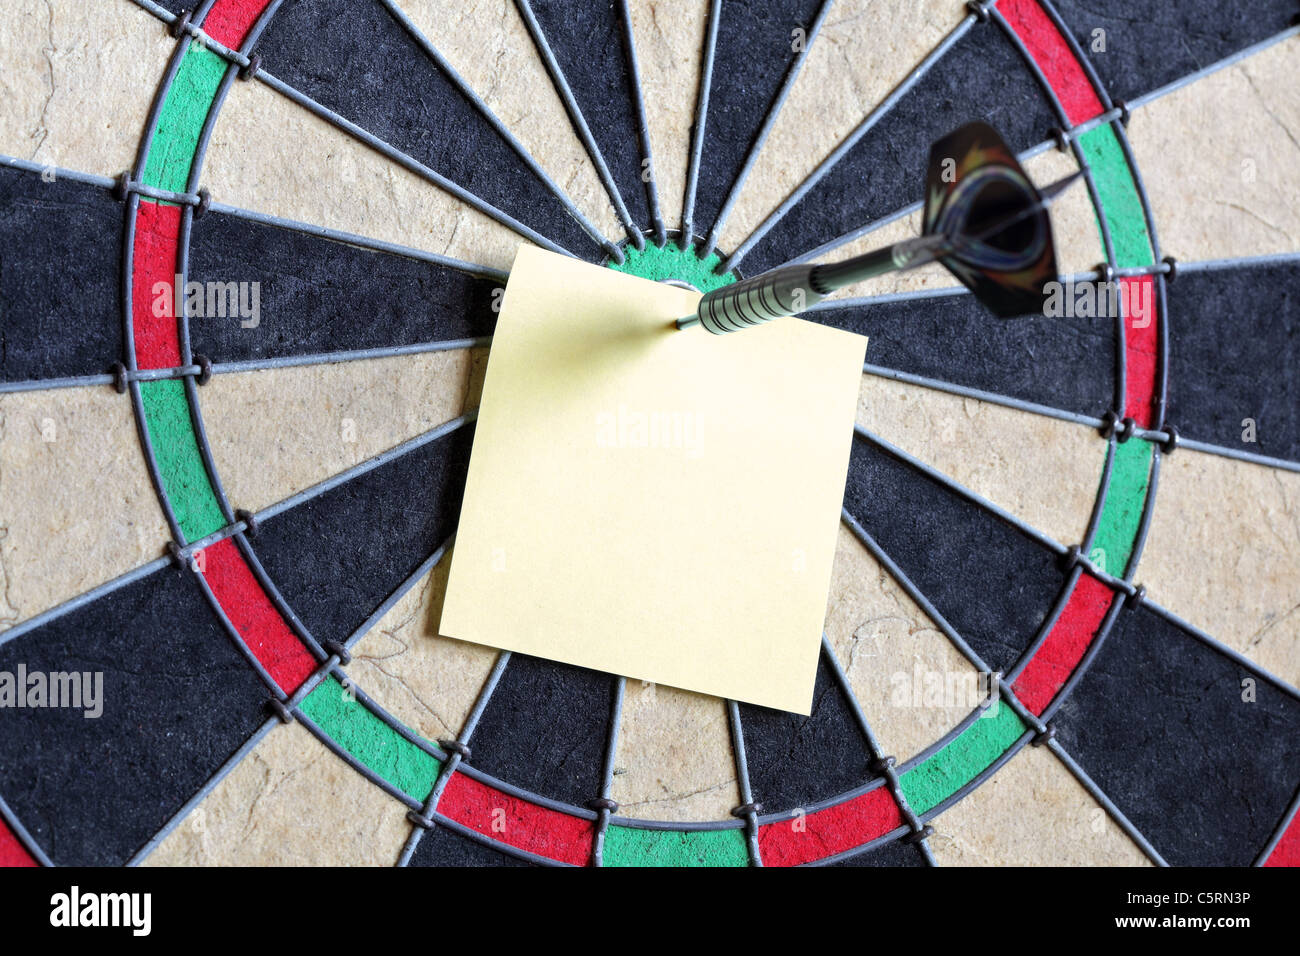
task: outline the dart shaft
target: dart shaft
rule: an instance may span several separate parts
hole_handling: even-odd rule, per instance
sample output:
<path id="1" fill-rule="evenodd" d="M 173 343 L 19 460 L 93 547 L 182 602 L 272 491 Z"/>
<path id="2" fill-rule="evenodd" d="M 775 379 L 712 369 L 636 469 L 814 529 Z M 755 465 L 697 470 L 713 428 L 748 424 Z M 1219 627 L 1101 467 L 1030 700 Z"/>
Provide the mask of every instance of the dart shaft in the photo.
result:
<path id="1" fill-rule="evenodd" d="M 813 280 L 830 292 L 889 272 L 906 270 L 919 267 L 933 261 L 949 249 L 952 244 L 943 236 L 927 236 L 903 241 L 882 249 L 836 263 L 821 265 L 814 269 Z"/>

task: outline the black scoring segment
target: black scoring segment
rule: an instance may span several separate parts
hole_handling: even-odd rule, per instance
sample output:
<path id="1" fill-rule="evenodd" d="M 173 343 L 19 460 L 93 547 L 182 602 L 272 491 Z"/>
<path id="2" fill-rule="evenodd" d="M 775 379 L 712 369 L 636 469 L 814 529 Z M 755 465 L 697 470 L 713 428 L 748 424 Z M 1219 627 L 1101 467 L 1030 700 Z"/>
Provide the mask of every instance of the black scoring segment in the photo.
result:
<path id="1" fill-rule="evenodd" d="M 453 534 L 458 519 L 473 432 L 473 425 L 466 425 L 406 452 L 327 491 L 259 523 L 252 545 L 257 557 L 294 612 L 318 641 L 344 641 Z"/>
<path id="2" fill-rule="evenodd" d="M 472 737 L 472 766 L 516 786 L 578 807 L 601 795 L 604 760 L 608 742 L 615 676 L 515 653 L 511 657 Z"/>
<path id="3" fill-rule="evenodd" d="M 1114 101 L 1127 101 L 1183 78 L 1287 29 L 1298 11 L 1294 0 L 1054 0 L 1053 5 Z"/>
<path id="4" fill-rule="evenodd" d="M 708 108 L 692 220 L 695 233 L 707 236 L 714 224 L 801 49 L 808 49 L 808 34 L 826 0 L 755 0 L 743 3 L 722 2 L 710 87 Z"/>
<path id="5" fill-rule="evenodd" d="M 998 129 L 1012 150 L 1020 152 L 1044 140 L 1058 119 L 1048 106 L 1045 93 L 1021 54 L 995 25 L 978 23 L 961 36 L 878 121 L 740 261 L 746 274 L 756 274 L 806 254 L 825 244 L 922 200 L 926 165 L 931 145 L 953 129 L 977 116 Z"/>
<path id="6" fill-rule="evenodd" d="M 739 705 L 752 794 L 765 813 L 805 808 L 865 785 L 877 777 L 869 768 L 873 758 L 846 698 L 825 657 L 825 650 L 819 660 L 811 713 L 807 716 L 746 704 Z"/>
<path id="7" fill-rule="evenodd" d="M 57 177 L 53 170 L 43 173 L 0 165 L 0 381 L 19 381 L 103 374 L 123 358 L 123 302 L 120 277 L 123 265 L 124 207 L 107 189 Z"/>
<path id="8" fill-rule="evenodd" d="M 256 46 L 268 73 L 482 199 L 578 256 L 595 259 L 603 255 L 599 246 L 581 227 L 558 198 L 454 81 L 378 0 L 286 0 Z"/>
<path id="9" fill-rule="evenodd" d="M 532 864 L 511 855 L 497 851 L 481 842 L 472 839 L 444 825 L 440 824 L 423 833 L 408 865 L 414 867 L 526 867 Z"/>
<path id="10" fill-rule="evenodd" d="M 267 718 L 263 705 L 272 696 L 224 629 L 191 573 L 165 569 L 118 589 L 0 645 L 0 695 L 7 675 L 27 674 L 27 706 L 0 706 L 0 794 L 56 865 L 99 866 L 124 864 L 149 841 L 250 737 Z M 102 714 L 87 717 L 85 696 L 81 708 L 31 705 L 34 674 L 48 675 L 102 675 Z"/>
<path id="11" fill-rule="evenodd" d="M 210 212 L 193 223 L 188 278 L 210 288 L 212 283 L 241 283 L 241 290 L 257 287 L 257 309 L 253 311 L 251 294 L 246 294 L 239 311 L 226 307 L 227 314 L 191 318 L 189 325 L 194 350 L 218 362 L 273 359 L 350 350 L 389 348 L 491 335 L 494 322 L 493 293 L 505 280 L 476 275 L 449 266 L 362 247 L 240 217 Z"/>
<path id="12" fill-rule="evenodd" d="M 895 839 L 879 847 L 854 855 L 830 865 L 842 867 L 923 867 L 928 865 L 919 845 L 905 842 L 901 839 Z"/>
<path id="13" fill-rule="evenodd" d="M 1300 462 L 1300 258 L 1282 262 L 1236 265 L 1226 268 L 1180 270 L 1167 286 L 1170 351 L 1167 423 L 1177 427 L 1182 436 L 1238 451 Z"/>
<path id="14" fill-rule="evenodd" d="M 1017 528 L 911 465 L 860 437 L 853 442 L 844 507 L 988 666 L 1005 672 L 1035 639 L 1067 581 L 1055 553 Z"/>
<path id="15" fill-rule="evenodd" d="M 1004 320 L 994 318 L 975 296 L 962 291 L 957 294 L 930 294 L 840 305 L 832 303 L 808 312 L 802 318 L 869 336 L 866 362 L 875 366 L 1101 419 L 1114 403 L 1115 386 L 1116 322 L 1111 316 L 1028 316 Z"/>
<path id="16" fill-rule="evenodd" d="M 1147 607 L 1122 611 L 1082 680 L 1053 718 L 1058 741 L 1170 865 L 1250 865 L 1263 850 L 1300 786 L 1300 701 Z"/>
<path id="17" fill-rule="evenodd" d="M 645 179 L 638 116 L 637 84 L 625 35 L 621 0 L 516 0 L 522 9 L 531 9 L 545 44 L 551 51 L 634 225 L 644 230 L 650 228 L 649 180 Z"/>

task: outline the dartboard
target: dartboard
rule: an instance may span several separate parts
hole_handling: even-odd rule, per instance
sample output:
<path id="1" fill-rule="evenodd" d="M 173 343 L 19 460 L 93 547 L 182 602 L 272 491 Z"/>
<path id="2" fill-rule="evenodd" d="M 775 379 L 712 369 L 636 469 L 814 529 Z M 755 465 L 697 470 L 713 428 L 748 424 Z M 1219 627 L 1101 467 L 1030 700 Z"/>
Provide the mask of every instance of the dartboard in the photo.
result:
<path id="1" fill-rule="evenodd" d="M 1025 864 L 1288 865 L 1300 859 L 1300 170 L 1300 32 L 1294 0 L 493 0 L 9 0 L 0 15 L 5 107 L 0 126 L 0 862 L 14 866 L 278 864 L 699 866 Z M 939 264 L 863 282 L 814 306 L 802 318 L 869 337 L 811 713 L 788 713 L 450 639 L 438 630 L 491 340 L 516 250 L 524 243 L 638 277 L 708 290 L 791 263 L 831 260 L 917 234 L 930 144 L 976 119 L 996 128 L 1036 184 L 1083 175 L 1051 208 L 1061 293 L 1044 313 L 1001 321 Z"/>

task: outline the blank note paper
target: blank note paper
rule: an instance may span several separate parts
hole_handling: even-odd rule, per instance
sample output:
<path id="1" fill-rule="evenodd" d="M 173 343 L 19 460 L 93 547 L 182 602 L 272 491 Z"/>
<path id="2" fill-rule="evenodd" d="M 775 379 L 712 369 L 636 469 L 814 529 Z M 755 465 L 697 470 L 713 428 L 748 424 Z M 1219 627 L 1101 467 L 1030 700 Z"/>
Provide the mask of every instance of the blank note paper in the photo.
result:
<path id="1" fill-rule="evenodd" d="M 693 312 L 700 295 L 524 246 L 514 262 L 493 340 L 440 629 L 447 636 L 658 683 L 806 714 L 811 702 L 866 343 L 862 337 L 789 317 L 732 335 L 714 336 L 697 327 L 677 332 L 672 321 Z"/>

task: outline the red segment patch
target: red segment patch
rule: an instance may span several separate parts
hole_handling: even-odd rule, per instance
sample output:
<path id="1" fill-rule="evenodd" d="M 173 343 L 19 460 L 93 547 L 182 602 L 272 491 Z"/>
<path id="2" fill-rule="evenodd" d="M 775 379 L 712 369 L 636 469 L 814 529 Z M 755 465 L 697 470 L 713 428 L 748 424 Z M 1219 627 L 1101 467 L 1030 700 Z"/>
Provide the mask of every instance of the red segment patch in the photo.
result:
<path id="1" fill-rule="evenodd" d="M 1291 821 L 1279 842 L 1263 865 L 1267 867 L 1300 867 L 1300 812 Z"/>
<path id="2" fill-rule="evenodd" d="M 579 866 L 589 865 L 594 837 L 594 822 L 534 804 L 508 795 L 461 773 L 454 773 L 436 807 L 439 814 L 494 840 L 543 857 Z"/>
<path id="3" fill-rule="evenodd" d="M 1072 49 L 1055 24 L 1036 0 L 1002 0 L 996 7 L 1020 39 L 1044 75 L 1063 108 L 1070 123 L 1075 126 L 1102 113 L 1102 105 L 1093 87 L 1079 63 Z"/>
<path id="4" fill-rule="evenodd" d="M 233 51 L 239 49 L 249 31 L 263 11 L 269 4 L 270 0 L 219 0 L 206 16 L 202 26 L 204 32 Z"/>
<path id="5" fill-rule="evenodd" d="M 203 575 L 227 617 L 251 652 L 285 693 L 291 696 L 317 668 L 318 662 L 300 641 L 276 609 L 232 540 L 226 539 L 201 550 L 197 558 Z"/>
<path id="6" fill-rule="evenodd" d="M 4 823 L 0 820 L 0 867 L 34 867 L 38 865 L 19 840 L 16 835 L 12 833 Z"/>
<path id="7" fill-rule="evenodd" d="M 1051 631 L 1014 683 L 1013 690 L 1017 698 L 1035 715 L 1041 715 L 1077 667 L 1091 644 L 1114 598 L 1114 592 L 1092 576 L 1084 573 L 1079 579 L 1066 605 Z"/>
<path id="8" fill-rule="evenodd" d="M 141 369 L 173 368 L 181 365 L 177 319 L 175 312 L 175 284 L 181 211 L 181 207 L 142 200 L 138 207 L 133 248 L 132 291 L 132 315 L 137 367 Z"/>
<path id="9" fill-rule="evenodd" d="M 1150 427 L 1155 394 L 1158 345 L 1157 316 L 1154 278 L 1150 276 L 1121 278 L 1121 302 L 1124 307 L 1126 356 L 1126 415 L 1134 419 L 1141 427 Z"/>
<path id="10" fill-rule="evenodd" d="M 793 866 L 815 861 L 858 847 L 895 829 L 903 824 L 901 812 L 888 787 L 883 785 L 847 801 L 797 818 L 765 824 L 758 828 L 758 841 L 762 861 L 765 866 Z"/>

